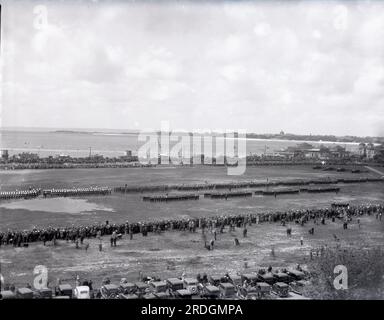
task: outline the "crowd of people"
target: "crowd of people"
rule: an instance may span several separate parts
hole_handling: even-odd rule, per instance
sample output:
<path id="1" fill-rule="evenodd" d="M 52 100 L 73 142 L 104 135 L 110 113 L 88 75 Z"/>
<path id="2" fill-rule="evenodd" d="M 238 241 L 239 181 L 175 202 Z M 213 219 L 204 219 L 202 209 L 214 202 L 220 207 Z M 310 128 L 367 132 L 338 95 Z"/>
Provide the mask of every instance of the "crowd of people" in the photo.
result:
<path id="1" fill-rule="evenodd" d="M 311 220 L 315 220 L 324 224 L 326 219 L 341 219 L 346 227 L 353 216 L 359 220 L 360 215 L 375 215 L 377 219 L 381 220 L 384 212 L 384 204 L 369 204 L 356 206 L 335 205 L 329 208 L 290 210 L 283 212 L 275 212 L 247 214 L 220 215 L 207 217 L 191 218 L 180 218 L 141 222 L 128 222 L 117 224 L 113 224 L 108 221 L 87 226 L 73 226 L 60 228 L 54 227 L 38 228 L 36 227 L 31 230 L 8 230 L 4 232 L 0 232 L 0 245 L 12 245 L 16 247 L 25 246 L 32 242 L 42 241 L 45 245 L 47 241 L 51 241 L 55 244 L 57 240 L 63 240 L 75 242 L 77 246 L 87 238 L 100 238 L 108 235 L 111 239 L 111 245 L 116 246 L 116 241 L 124 235 L 129 236 L 131 240 L 135 234 L 141 234 L 146 237 L 150 233 L 159 233 L 172 230 L 195 232 L 200 228 L 203 234 L 207 231 L 214 233 L 223 233 L 226 228 L 231 232 L 238 228 L 242 228 L 244 237 L 246 234 L 246 227 L 253 224 L 270 223 L 280 222 L 284 226 L 288 223 L 295 223 L 303 226 Z"/>

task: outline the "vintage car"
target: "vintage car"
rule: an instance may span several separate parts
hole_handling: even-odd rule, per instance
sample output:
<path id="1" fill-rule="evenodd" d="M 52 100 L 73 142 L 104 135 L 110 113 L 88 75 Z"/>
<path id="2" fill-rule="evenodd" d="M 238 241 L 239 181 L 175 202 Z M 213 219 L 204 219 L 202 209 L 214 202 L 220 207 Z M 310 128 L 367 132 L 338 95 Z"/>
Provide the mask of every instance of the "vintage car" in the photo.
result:
<path id="1" fill-rule="evenodd" d="M 291 289 L 294 293 L 302 295 L 303 293 L 303 291 L 306 285 L 309 284 L 309 281 L 303 280 L 297 280 L 299 281 L 294 281 L 290 283 L 290 287 Z"/>
<path id="2" fill-rule="evenodd" d="M 221 298 L 233 298 L 236 294 L 236 286 L 231 283 L 222 283 L 219 285 L 220 293 Z"/>
<path id="3" fill-rule="evenodd" d="M 37 298 L 42 299 L 49 299 L 53 297 L 52 289 L 48 288 L 45 288 L 37 290 L 35 294 Z"/>
<path id="4" fill-rule="evenodd" d="M 274 274 L 267 272 L 269 273 L 259 274 L 258 275 L 258 281 L 263 282 L 265 282 L 271 285 L 273 285 L 276 281 L 273 275 Z"/>
<path id="5" fill-rule="evenodd" d="M 289 283 L 291 280 L 288 274 L 283 272 L 276 272 L 278 273 L 274 273 L 273 276 L 276 280 L 276 282 L 283 282 L 287 284 L 289 284 Z"/>
<path id="6" fill-rule="evenodd" d="M 258 292 L 259 296 L 260 297 L 264 297 L 262 296 L 269 295 L 271 292 L 271 285 L 265 282 L 257 282 L 256 284 L 256 288 Z"/>
<path id="7" fill-rule="evenodd" d="M 186 289 L 180 289 L 175 291 L 175 298 L 180 299 L 191 299 L 192 297 L 192 295 L 190 291 Z"/>
<path id="8" fill-rule="evenodd" d="M 171 291 L 175 291 L 180 290 L 184 288 L 184 284 L 183 281 L 177 278 L 170 278 L 166 280 L 168 287 Z"/>
<path id="9" fill-rule="evenodd" d="M 208 280 L 210 284 L 214 286 L 218 286 L 221 282 L 222 278 L 220 276 L 214 275 L 210 275 L 212 276 L 209 276 Z"/>
<path id="10" fill-rule="evenodd" d="M 184 278 L 183 283 L 184 281 L 184 289 L 185 289 L 189 290 L 192 295 L 197 295 L 199 292 L 198 287 L 199 283 L 196 278 Z"/>
<path id="11" fill-rule="evenodd" d="M 13 292 L 9 290 L 3 290 L 5 291 L 1 291 L 0 296 L 1 294 L 1 298 L 0 299 L 14 299 L 16 298 L 16 294 Z"/>
<path id="12" fill-rule="evenodd" d="M 141 295 L 145 294 L 148 290 L 149 289 L 149 285 L 143 282 L 136 282 L 135 285 L 136 290 L 136 294 L 140 296 Z"/>
<path id="13" fill-rule="evenodd" d="M 167 292 L 166 291 L 168 287 L 166 281 L 154 281 L 149 283 L 150 288 L 153 293 L 163 292 Z"/>
<path id="14" fill-rule="evenodd" d="M 289 288 L 288 284 L 281 282 L 277 282 L 273 285 L 272 289 L 273 293 L 274 293 L 278 296 L 282 298 L 288 297 L 289 295 Z"/>
<path id="15" fill-rule="evenodd" d="M 87 286 L 76 286 L 74 290 L 74 298 L 79 299 L 90 299 L 90 288 Z M 114 286 L 114 285 L 109 284 L 111 285 L 105 285 L 104 288 Z M 114 291 L 110 289 L 108 289 L 111 291 Z M 109 298 L 113 298 L 112 296 Z"/>
<path id="16" fill-rule="evenodd" d="M 234 276 L 230 276 L 229 278 L 229 282 L 236 286 L 242 285 L 242 280 L 241 276 L 235 275 Z"/>
<path id="17" fill-rule="evenodd" d="M 291 278 L 294 281 L 304 280 L 305 279 L 305 275 L 304 272 L 297 270 L 288 270 L 287 273 Z"/>
<path id="18" fill-rule="evenodd" d="M 220 290 L 217 286 L 209 285 L 203 288 L 201 295 L 202 298 L 213 299 L 218 299 L 220 296 Z"/>
<path id="19" fill-rule="evenodd" d="M 242 283 L 246 282 L 248 284 L 254 284 L 257 280 L 258 279 L 257 275 L 252 273 L 247 273 L 249 274 L 243 274 L 241 275 Z"/>
<path id="20" fill-rule="evenodd" d="M 257 288 L 253 286 L 250 286 L 246 287 L 240 287 L 239 294 L 239 296 L 243 299 L 250 300 L 254 300 L 258 298 L 259 296 L 259 294 Z"/>
<path id="21" fill-rule="evenodd" d="M 107 285 L 103 285 L 100 289 L 100 292 L 101 298 L 108 299 L 113 299 L 118 297 L 119 293 L 119 288 L 117 285 L 113 284 L 105 284 Z"/>
<path id="22" fill-rule="evenodd" d="M 17 298 L 26 299 L 33 299 L 34 297 L 34 293 L 31 289 L 27 288 L 18 288 L 16 292 L 16 296 Z"/>
<path id="23" fill-rule="evenodd" d="M 131 294 L 135 292 L 136 288 L 135 284 L 127 282 L 123 282 L 125 283 L 120 283 L 119 288 L 119 289 L 122 294 Z"/>
<path id="24" fill-rule="evenodd" d="M 56 294 L 59 296 L 69 296 L 67 297 L 72 298 L 73 294 L 73 290 L 70 284 L 60 284 L 57 289 L 57 290 Z"/>

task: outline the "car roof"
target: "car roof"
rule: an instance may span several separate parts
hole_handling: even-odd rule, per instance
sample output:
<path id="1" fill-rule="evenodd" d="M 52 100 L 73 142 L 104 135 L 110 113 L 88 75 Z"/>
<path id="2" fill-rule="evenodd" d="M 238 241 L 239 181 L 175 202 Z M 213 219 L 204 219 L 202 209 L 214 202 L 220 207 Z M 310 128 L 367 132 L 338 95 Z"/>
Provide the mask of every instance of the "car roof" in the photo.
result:
<path id="1" fill-rule="evenodd" d="M 89 291 L 90 290 L 88 286 L 77 286 L 76 289 L 80 291 L 87 290 Z"/>
<path id="2" fill-rule="evenodd" d="M 221 283 L 220 286 L 230 288 L 234 288 L 235 286 L 231 283 Z"/>
<path id="3" fill-rule="evenodd" d="M 147 286 L 149 285 L 143 282 L 137 282 L 136 281 L 135 286 L 142 288 L 145 287 L 149 287 Z"/>
<path id="4" fill-rule="evenodd" d="M 114 284 L 108 284 L 103 286 L 107 289 L 118 289 L 118 286 Z"/>
<path id="5" fill-rule="evenodd" d="M 128 287 L 132 287 L 136 285 L 134 283 L 126 282 L 125 283 L 121 283 L 120 286 Z"/>
<path id="6" fill-rule="evenodd" d="M 190 291 L 186 289 L 179 289 L 181 290 L 177 290 L 176 292 L 181 295 L 191 295 Z"/>
<path id="7" fill-rule="evenodd" d="M 257 285 L 260 286 L 266 286 L 264 287 L 269 286 L 267 287 L 271 286 L 267 283 L 265 282 L 258 282 Z"/>
<path id="8" fill-rule="evenodd" d="M 184 282 L 198 282 L 196 278 L 184 278 Z"/>
<path id="9" fill-rule="evenodd" d="M 285 283 L 281 282 L 276 282 L 275 285 L 281 287 L 287 287 L 289 286 Z"/>
<path id="10" fill-rule="evenodd" d="M 163 286 L 167 285 L 165 281 L 155 281 L 151 283 L 153 286 Z"/>
<path id="11" fill-rule="evenodd" d="M 209 285 L 210 286 L 206 286 L 206 289 L 210 291 L 219 291 L 219 288 L 215 286 Z"/>
<path id="12" fill-rule="evenodd" d="M 32 293 L 33 291 L 31 289 L 27 288 L 18 288 L 18 292 L 23 293 Z"/>
<path id="13" fill-rule="evenodd" d="M 177 278 L 170 278 L 166 280 L 172 284 L 182 284 L 183 282 L 183 281 Z"/>

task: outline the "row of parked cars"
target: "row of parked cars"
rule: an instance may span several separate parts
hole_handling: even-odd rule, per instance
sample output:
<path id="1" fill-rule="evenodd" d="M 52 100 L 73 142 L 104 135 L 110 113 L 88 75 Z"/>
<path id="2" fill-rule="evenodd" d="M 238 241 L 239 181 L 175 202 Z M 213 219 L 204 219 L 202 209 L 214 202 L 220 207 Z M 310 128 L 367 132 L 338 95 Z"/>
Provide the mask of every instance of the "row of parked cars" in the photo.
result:
<path id="1" fill-rule="evenodd" d="M 256 299 L 274 297 L 272 296 L 283 298 L 288 297 L 290 292 L 297 294 L 302 294 L 302 290 L 308 282 L 308 276 L 304 272 L 297 270 L 285 270 L 285 272 L 267 272 L 261 270 L 256 273 L 248 273 L 240 275 L 228 276 L 218 276 L 212 275 L 204 280 L 192 277 L 178 278 L 170 278 L 165 280 L 155 279 L 148 279 L 145 281 L 129 282 L 124 279 L 118 285 L 107 282 L 102 285 L 100 289 L 96 290 L 92 290 L 87 286 L 78 286 L 74 288 L 68 284 L 61 284 L 53 290 L 48 288 L 39 290 L 33 290 L 29 288 L 18 288 L 16 292 L 10 291 L 1 291 L 2 299 L 17 298 L 52 298 L 67 299 L 71 298 L 84 299 L 96 298 L 105 299 Z"/>

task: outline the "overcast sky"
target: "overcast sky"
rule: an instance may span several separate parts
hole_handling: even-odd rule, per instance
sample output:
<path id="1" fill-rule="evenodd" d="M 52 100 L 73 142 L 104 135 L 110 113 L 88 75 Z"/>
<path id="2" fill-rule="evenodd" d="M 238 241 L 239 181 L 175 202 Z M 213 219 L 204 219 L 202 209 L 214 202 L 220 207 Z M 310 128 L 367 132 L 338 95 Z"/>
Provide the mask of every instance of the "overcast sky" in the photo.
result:
<path id="1" fill-rule="evenodd" d="M 161 119 L 170 121 L 171 128 L 188 130 L 201 129 L 244 129 L 249 132 L 266 133 L 283 131 L 302 134 L 371 135 L 384 135 L 384 2 L 296 2 L 267 4 L 263 2 L 223 2 L 209 3 L 173 2 L 130 4 L 114 1 L 75 1 L 64 4 L 58 1 L 46 1 L 47 24 L 44 23 L 44 8 L 38 7 L 36 2 L 22 2 L 4 1 L 2 16 L 2 126 L 135 129 L 146 128 L 159 128 Z"/>

